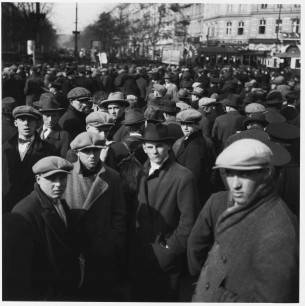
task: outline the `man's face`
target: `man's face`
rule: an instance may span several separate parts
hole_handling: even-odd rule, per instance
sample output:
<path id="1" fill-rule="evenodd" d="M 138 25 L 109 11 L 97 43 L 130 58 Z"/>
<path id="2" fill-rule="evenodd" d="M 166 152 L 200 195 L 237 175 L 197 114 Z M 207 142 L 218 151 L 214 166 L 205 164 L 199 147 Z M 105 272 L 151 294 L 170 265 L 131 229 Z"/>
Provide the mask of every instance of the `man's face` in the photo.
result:
<path id="1" fill-rule="evenodd" d="M 86 129 L 89 132 L 95 133 L 100 135 L 103 140 L 107 140 L 106 139 L 109 133 L 110 129 L 108 126 L 93 126 L 89 124 L 87 124 Z"/>
<path id="2" fill-rule="evenodd" d="M 21 116 L 14 120 L 15 127 L 16 126 L 18 129 L 18 133 L 26 138 L 29 138 L 33 136 L 35 131 L 37 127 L 37 122 L 35 118 L 28 116 Z"/>
<path id="3" fill-rule="evenodd" d="M 151 162 L 155 163 L 159 165 L 161 164 L 168 155 L 168 152 L 170 148 L 170 145 L 166 143 L 160 142 L 156 142 L 152 143 L 150 142 L 146 142 L 143 144 L 143 148 L 144 150 Z"/>
<path id="4" fill-rule="evenodd" d="M 116 120 L 123 109 L 119 104 L 115 103 L 111 104 L 109 104 L 108 107 L 108 111 L 111 117 L 115 120 Z"/>
<path id="5" fill-rule="evenodd" d="M 97 148 L 89 148 L 77 152 L 78 157 L 79 157 L 81 163 L 89 170 L 94 170 L 98 164 L 100 160 L 100 155 L 101 149 Z"/>
<path id="6" fill-rule="evenodd" d="M 55 111 L 53 112 L 44 112 L 43 114 L 43 118 L 44 126 L 48 128 L 53 129 L 57 124 L 59 120 L 59 113 Z"/>
<path id="7" fill-rule="evenodd" d="M 47 177 L 43 177 L 39 175 L 36 176 L 36 180 L 42 190 L 49 198 L 54 199 L 58 199 L 61 197 L 65 190 L 67 185 L 67 174 L 65 173 L 56 173 Z"/>
<path id="8" fill-rule="evenodd" d="M 266 173 L 266 169 L 252 170 L 248 171 L 242 170 L 237 170 L 225 169 L 225 174 L 227 183 L 232 194 L 234 200 L 236 204 L 241 205 L 245 205 L 249 199 L 256 190 L 258 186 L 264 182 Z"/>
<path id="9" fill-rule="evenodd" d="M 182 124 L 181 122 L 181 127 L 183 134 L 187 137 L 191 136 L 191 135 L 199 129 L 198 123 L 187 123 L 183 122 Z"/>
<path id="10" fill-rule="evenodd" d="M 86 108 L 87 108 L 87 104 L 89 100 L 90 99 L 81 99 L 79 100 L 75 100 L 71 101 L 72 106 L 78 111 L 81 112 L 85 112 Z"/>

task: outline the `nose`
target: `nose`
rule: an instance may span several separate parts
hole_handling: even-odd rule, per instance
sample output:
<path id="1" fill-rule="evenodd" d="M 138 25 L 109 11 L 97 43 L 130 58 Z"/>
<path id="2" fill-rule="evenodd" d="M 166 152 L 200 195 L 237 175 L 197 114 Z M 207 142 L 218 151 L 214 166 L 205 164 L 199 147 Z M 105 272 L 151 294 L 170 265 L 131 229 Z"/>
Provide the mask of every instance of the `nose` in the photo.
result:
<path id="1" fill-rule="evenodd" d="M 236 190 L 241 188 L 241 183 L 239 177 L 235 175 L 233 178 L 233 189 L 237 189 Z"/>

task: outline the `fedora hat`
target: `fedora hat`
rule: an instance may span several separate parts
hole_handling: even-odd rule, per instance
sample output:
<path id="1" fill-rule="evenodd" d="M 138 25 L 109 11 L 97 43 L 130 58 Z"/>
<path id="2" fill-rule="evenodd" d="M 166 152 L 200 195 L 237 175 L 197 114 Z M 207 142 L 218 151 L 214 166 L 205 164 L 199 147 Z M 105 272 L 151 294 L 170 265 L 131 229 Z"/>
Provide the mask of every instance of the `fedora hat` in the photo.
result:
<path id="1" fill-rule="evenodd" d="M 49 92 L 47 93 L 45 93 L 41 94 L 41 95 L 38 101 L 33 102 L 33 106 L 39 110 L 40 111 L 43 105 L 44 104 L 48 103 L 52 100 L 56 102 L 57 103 L 58 103 L 55 99 L 53 94 Z"/>
<path id="2" fill-rule="evenodd" d="M 156 123 L 161 123 L 165 121 L 165 119 L 163 113 L 164 112 L 159 109 L 157 109 L 153 107 L 147 107 L 147 108 L 144 113 L 145 119 L 146 117 L 147 122 Z"/>
<path id="3" fill-rule="evenodd" d="M 61 108 L 59 103 L 53 98 L 55 97 L 45 97 L 41 103 L 41 108 L 38 110 L 42 113 L 47 112 L 53 111 L 51 112 L 58 111 L 64 110 L 64 108 Z"/>
<path id="4" fill-rule="evenodd" d="M 255 92 L 250 92 L 245 98 L 243 101 L 244 104 L 257 103 L 262 103 L 262 100 L 259 95 Z"/>
<path id="5" fill-rule="evenodd" d="M 300 138 L 300 128 L 294 125 L 284 122 L 276 122 L 268 124 L 265 130 L 271 137 L 281 142 L 293 141 L 294 140 Z"/>
<path id="6" fill-rule="evenodd" d="M 248 124 L 252 122 L 256 122 L 260 123 L 265 126 L 268 124 L 268 123 L 265 118 L 265 115 L 259 112 L 255 112 L 257 113 L 253 113 L 250 117 L 245 120 L 244 121 L 243 123 L 244 127 L 247 127 Z"/>
<path id="7" fill-rule="evenodd" d="M 124 124 L 128 126 L 128 125 L 132 125 L 144 122 L 146 121 L 146 117 L 145 119 L 144 114 L 141 109 L 135 108 L 134 108 L 125 112 L 125 119 Z"/>
<path id="8" fill-rule="evenodd" d="M 174 142 L 174 138 L 169 135 L 167 126 L 161 123 L 159 123 L 155 124 L 149 123 L 146 128 L 145 128 L 143 137 L 139 137 L 139 141 L 140 140 L 144 142 L 146 141 L 149 142 Z"/>
<path id="9" fill-rule="evenodd" d="M 160 105 L 160 109 L 164 112 L 169 113 L 177 113 L 181 111 L 181 109 L 176 105 L 175 101 L 169 100 L 165 100 L 163 105 L 161 107 Z"/>
<path id="10" fill-rule="evenodd" d="M 186 88 L 183 88 L 179 89 L 179 90 L 177 94 L 178 99 L 179 98 L 190 99 L 189 92 Z"/>
<path id="11" fill-rule="evenodd" d="M 114 103 L 120 104 L 120 105 L 128 107 L 131 104 L 126 100 L 125 99 L 124 94 L 121 92 L 111 92 L 108 97 L 108 99 L 101 102 L 100 105 L 103 107 L 107 108 L 109 104 Z"/>

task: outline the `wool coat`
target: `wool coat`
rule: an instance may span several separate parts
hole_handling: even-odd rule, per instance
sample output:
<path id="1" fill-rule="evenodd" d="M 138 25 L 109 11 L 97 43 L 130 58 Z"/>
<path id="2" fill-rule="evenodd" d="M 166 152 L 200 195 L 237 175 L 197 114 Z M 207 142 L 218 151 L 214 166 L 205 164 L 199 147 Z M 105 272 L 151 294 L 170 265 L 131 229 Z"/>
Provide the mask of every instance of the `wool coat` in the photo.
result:
<path id="1" fill-rule="evenodd" d="M 4 143 L 14 136 L 18 131 L 18 130 L 14 125 L 11 119 L 6 116 L 2 114 L 2 144 Z"/>
<path id="2" fill-rule="evenodd" d="M 35 182 L 35 176 L 32 171 L 32 166 L 40 159 L 47 156 L 53 155 L 54 147 L 48 143 L 40 139 L 39 135 L 37 133 L 33 142 L 25 155 L 24 159 L 21 162 L 18 146 L 18 133 L 3 145 L 2 158 L 2 208 L 3 212 L 10 212 L 14 205 L 26 196 L 33 190 L 33 186 Z"/>
<path id="3" fill-rule="evenodd" d="M 219 216 L 214 232 L 214 244 L 202 269 L 193 298 L 193 302 L 251 302 L 290 303 L 298 301 L 298 232 L 296 220 L 286 205 L 276 194 L 273 190 L 273 186 L 260 185 L 252 195 L 247 204 L 234 206 L 229 194 L 227 192 L 229 207 Z"/>
<path id="4" fill-rule="evenodd" d="M 137 85 L 140 91 L 140 95 L 144 100 L 146 97 L 146 93 L 148 85 L 148 83 L 149 83 L 147 79 L 145 79 L 141 74 L 138 79 L 137 77 L 136 83 L 137 81 Z"/>
<path id="5" fill-rule="evenodd" d="M 117 293 L 118 281 L 118 272 L 122 263 L 122 251 L 124 247 L 126 230 L 126 212 L 123 194 L 118 173 L 114 170 L 106 166 L 102 165 L 96 176 L 84 176 L 79 159 L 74 165 L 74 168 L 68 178 L 67 187 L 63 196 L 66 200 L 74 215 L 77 219 L 77 226 L 81 228 L 82 236 L 82 251 L 85 260 L 84 281 L 81 290 L 85 298 L 108 299 L 114 298 Z"/>
<path id="6" fill-rule="evenodd" d="M 32 234 L 32 258 L 29 264 L 30 268 L 31 284 L 31 300 L 62 300 L 71 298 L 75 292 L 80 281 L 79 250 L 77 243 L 75 239 L 76 235 L 74 226 L 71 218 L 70 211 L 64 200 L 60 201 L 65 212 L 67 223 L 67 227 L 57 212 L 54 206 L 40 188 L 35 182 L 34 191 L 22 200 L 13 208 L 12 212 L 20 215 L 27 221 Z M 12 256 L 17 256 L 17 254 L 12 254 Z"/>
<path id="7" fill-rule="evenodd" d="M 72 140 L 79 134 L 86 131 L 86 123 L 85 119 L 87 115 L 85 113 L 77 111 L 74 107 L 70 104 L 67 110 L 60 119 L 59 122 L 59 126 L 64 130 L 68 132 Z"/>
<path id="8" fill-rule="evenodd" d="M 177 293 L 179 274 L 181 270 L 181 257 L 186 251 L 187 240 L 190 232 L 197 217 L 199 209 L 194 176 L 189 170 L 183 167 L 169 157 L 163 164 L 160 169 L 149 175 L 150 161 L 145 162 L 144 171 L 139 176 L 138 207 L 136 218 L 136 231 L 134 243 L 131 248 L 132 252 L 130 262 L 130 276 L 133 289 L 136 293 L 135 300 L 148 301 L 174 301 Z"/>
<path id="9" fill-rule="evenodd" d="M 55 147 L 54 155 L 59 156 L 65 158 L 66 155 L 70 147 L 71 139 L 71 138 L 67 131 L 62 130 L 62 128 L 58 125 L 54 127 L 54 128 L 48 135 L 44 140 L 50 144 Z M 37 131 L 39 135 L 42 133 L 42 128 L 44 127 L 40 127 Z"/>

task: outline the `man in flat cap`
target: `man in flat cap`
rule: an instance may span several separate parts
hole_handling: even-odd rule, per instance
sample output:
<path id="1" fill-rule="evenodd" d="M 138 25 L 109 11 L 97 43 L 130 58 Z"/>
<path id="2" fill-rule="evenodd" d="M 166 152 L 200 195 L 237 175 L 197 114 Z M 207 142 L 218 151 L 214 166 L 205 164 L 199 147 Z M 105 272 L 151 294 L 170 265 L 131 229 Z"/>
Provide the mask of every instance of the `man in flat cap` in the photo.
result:
<path id="1" fill-rule="evenodd" d="M 169 154 L 172 142 L 167 131 L 166 125 L 160 124 L 148 124 L 141 139 L 143 143 L 143 148 L 149 159 L 144 165 L 144 171 L 139 178 L 138 208 L 136 218 L 134 240 L 130 247 L 131 253 L 129 267 L 131 282 L 131 301 L 167 302 L 178 301 L 179 276 L 181 272 L 182 262 L 186 249 L 187 238 L 196 219 L 199 206 L 196 190 L 195 178 L 191 172 L 174 161 Z"/>
<path id="2" fill-rule="evenodd" d="M 27 195 L 32 191 L 35 178 L 30 168 L 40 159 L 53 154 L 54 150 L 53 146 L 42 140 L 36 131 L 37 125 L 37 121 L 42 119 L 42 115 L 37 110 L 30 106 L 24 106 L 15 107 L 13 111 L 14 123 L 19 132 L 3 144 L 2 153 L 2 180 L 3 184 L 2 197 L 3 203 L 2 207 L 4 212 L 9 212 L 15 204 Z"/>
<path id="3" fill-rule="evenodd" d="M 176 162 L 190 170 L 193 174 L 197 183 L 197 190 L 200 201 L 200 207 L 203 206 L 210 195 L 210 186 L 209 182 L 212 164 L 210 164 L 208 148 L 204 137 L 203 136 L 200 124 L 202 117 L 201 113 L 199 111 L 192 109 L 188 109 L 177 113 L 177 120 L 181 125 L 181 129 L 184 135 L 183 137 L 177 140 L 173 146 L 173 150 L 175 154 L 175 158 Z"/>
<path id="4" fill-rule="evenodd" d="M 32 193 L 27 196 L 22 200 L 13 208 L 12 213 L 21 216 L 26 223 L 25 229 L 31 232 L 26 254 L 30 253 L 24 267 L 29 275 L 29 283 L 24 284 L 29 291 L 26 300 L 43 301 L 47 300 L 56 301 L 72 300 L 76 298 L 76 292 L 80 279 L 79 253 L 75 237 L 73 222 L 71 218 L 70 210 L 65 201 L 61 199 L 67 184 L 67 177 L 73 167 L 69 162 L 59 157 L 54 156 L 50 156 L 41 159 L 31 167 L 36 179 Z M 18 254 L 11 254 L 10 260 L 18 262 L 18 258 L 23 257 L 23 252 Z M 14 271 L 16 274 L 9 277 L 18 278 L 20 271 Z M 20 288 L 16 288 L 16 295 L 18 296 Z"/>
<path id="5" fill-rule="evenodd" d="M 126 213 L 122 190 L 118 173 L 114 170 L 106 166 L 100 159 L 101 149 L 105 146 L 105 142 L 97 133 L 83 132 L 76 137 L 71 143 L 71 148 L 77 152 L 78 160 L 73 164 L 74 166 L 72 173 L 68 178 L 67 187 L 64 197 L 72 211 L 72 213 L 78 216 L 78 225 L 81 229 L 83 239 L 82 252 L 85 262 L 84 277 L 84 281 L 81 287 L 81 299 L 95 301 L 115 301 L 119 299 L 119 287 L 120 285 L 118 275 L 120 259 L 125 240 L 126 224 Z"/>
<path id="6" fill-rule="evenodd" d="M 70 103 L 67 110 L 59 120 L 59 124 L 63 130 L 67 131 L 73 140 L 77 135 L 86 130 L 86 125 L 85 121 L 86 115 L 86 109 L 91 98 L 91 94 L 86 88 L 80 87 L 75 87 L 68 93 L 67 97 Z"/>
<path id="7" fill-rule="evenodd" d="M 283 201 L 277 194 L 275 190 L 273 165 L 286 164 L 290 158 L 289 153 L 285 150 L 254 139 L 241 139 L 228 146 L 217 158 L 215 167 L 222 169 L 230 191 L 223 191 L 212 195 L 202 210 L 193 229 L 188 241 L 188 260 L 193 274 L 200 273 L 193 298 L 193 302 L 246 302 L 292 303 L 298 301 L 298 232 L 296 219 Z"/>

